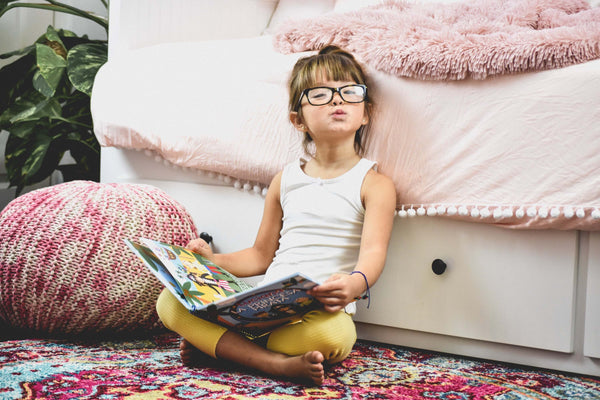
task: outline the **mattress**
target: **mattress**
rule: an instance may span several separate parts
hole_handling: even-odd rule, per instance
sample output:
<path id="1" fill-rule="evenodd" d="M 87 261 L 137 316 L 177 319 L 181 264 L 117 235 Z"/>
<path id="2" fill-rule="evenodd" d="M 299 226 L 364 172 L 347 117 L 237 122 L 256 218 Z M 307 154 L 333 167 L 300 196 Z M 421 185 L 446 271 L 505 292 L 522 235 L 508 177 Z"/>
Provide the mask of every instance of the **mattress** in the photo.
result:
<path id="1" fill-rule="evenodd" d="M 600 61 L 596 60 L 559 69 L 502 76 L 483 80 L 427 81 L 397 77 L 366 66 L 372 78 L 369 88 L 378 107 L 369 134 L 366 157 L 377 161 L 380 171 L 392 178 L 396 186 L 398 215 L 407 218 L 437 216 L 520 229 L 565 229 L 600 230 L 600 100 Z M 275 51 L 270 35 L 255 38 L 164 44 L 142 48 L 112 59 L 102 67 L 96 78 L 91 103 L 95 132 L 102 146 L 143 151 L 172 165 L 212 175 L 225 185 L 262 194 L 274 175 L 287 163 L 303 155 L 300 136 L 288 121 L 286 83 L 289 71 L 298 58 L 310 53 L 282 54 Z"/>

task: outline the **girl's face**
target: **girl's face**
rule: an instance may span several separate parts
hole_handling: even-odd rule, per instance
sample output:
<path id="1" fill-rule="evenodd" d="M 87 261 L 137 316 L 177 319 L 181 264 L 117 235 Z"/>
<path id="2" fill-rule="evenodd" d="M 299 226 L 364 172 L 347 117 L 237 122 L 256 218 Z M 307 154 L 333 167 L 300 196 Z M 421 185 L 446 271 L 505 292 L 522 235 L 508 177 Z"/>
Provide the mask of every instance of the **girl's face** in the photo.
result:
<path id="1" fill-rule="evenodd" d="M 297 129 L 303 132 L 308 132 L 315 141 L 322 137 L 337 137 L 344 138 L 347 136 L 353 138 L 355 133 L 360 127 L 368 122 L 368 115 L 367 115 L 364 102 L 356 103 L 351 103 L 343 100 L 339 92 L 335 92 L 330 102 L 323 105 L 311 105 L 305 95 L 301 98 L 302 118 L 299 118 L 297 111 L 290 114 L 290 119 Z M 354 81 L 338 81 L 324 80 L 316 83 L 313 87 L 328 87 L 336 89 L 344 86 L 356 84 Z"/>

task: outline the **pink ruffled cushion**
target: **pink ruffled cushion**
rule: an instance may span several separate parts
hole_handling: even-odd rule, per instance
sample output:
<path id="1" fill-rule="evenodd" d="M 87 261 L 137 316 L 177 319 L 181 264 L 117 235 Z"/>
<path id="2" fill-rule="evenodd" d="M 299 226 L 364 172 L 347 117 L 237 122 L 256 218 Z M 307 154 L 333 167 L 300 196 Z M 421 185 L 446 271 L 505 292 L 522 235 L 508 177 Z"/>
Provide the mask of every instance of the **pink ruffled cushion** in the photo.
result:
<path id="1" fill-rule="evenodd" d="M 0 214 L 0 317 L 13 327 L 55 334 L 118 333 L 146 331 L 160 327 L 154 304 L 163 286 L 127 247 L 123 240 L 145 237 L 181 245 L 196 237 L 197 232 L 191 217 L 183 207 L 160 190 L 151 186 L 124 184 L 106 184 L 83 181 L 75 181 L 37 190 L 15 198 Z"/>

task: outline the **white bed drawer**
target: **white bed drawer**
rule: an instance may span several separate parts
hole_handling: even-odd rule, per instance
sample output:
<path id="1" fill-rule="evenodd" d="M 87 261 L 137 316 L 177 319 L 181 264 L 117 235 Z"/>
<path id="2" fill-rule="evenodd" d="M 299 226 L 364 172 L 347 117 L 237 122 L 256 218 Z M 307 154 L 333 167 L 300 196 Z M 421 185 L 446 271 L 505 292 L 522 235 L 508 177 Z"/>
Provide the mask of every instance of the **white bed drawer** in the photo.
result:
<path id="1" fill-rule="evenodd" d="M 422 218 L 396 219 L 386 269 L 373 290 L 370 310 L 366 308 L 366 301 L 360 303 L 356 321 L 428 332 L 564 352 L 573 352 L 574 311 L 577 249 L 577 233 L 572 231 L 536 231 L 510 230 L 482 224 L 473 224 L 428 217 Z M 437 275 L 431 270 L 434 259 L 442 259 L 448 266 L 443 274 Z"/>

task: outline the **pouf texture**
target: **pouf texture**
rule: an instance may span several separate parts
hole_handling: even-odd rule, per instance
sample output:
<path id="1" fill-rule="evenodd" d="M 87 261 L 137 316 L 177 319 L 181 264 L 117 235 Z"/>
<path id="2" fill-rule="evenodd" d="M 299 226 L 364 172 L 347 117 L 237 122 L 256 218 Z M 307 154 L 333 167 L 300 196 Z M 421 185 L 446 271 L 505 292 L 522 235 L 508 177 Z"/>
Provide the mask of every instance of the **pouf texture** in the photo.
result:
<path id="1" fill-rule="evenodd" d="M 0 214 L 0 318 L 15 328 L 55 334 L 87 334 L 104 333 L 117 334 L 148 331 L 161 327 L 155 309 L 155 303 L 162 288 L 161 284 L 129 249 L 123 240 L 144 237 L 184 246 L 198 235 L 191 216 L 183 207 L 160 189 L 146 185 L 99 183 L 84 181 L 74 181 L 37 190 L 23 195 L 10 202 Z"/>

